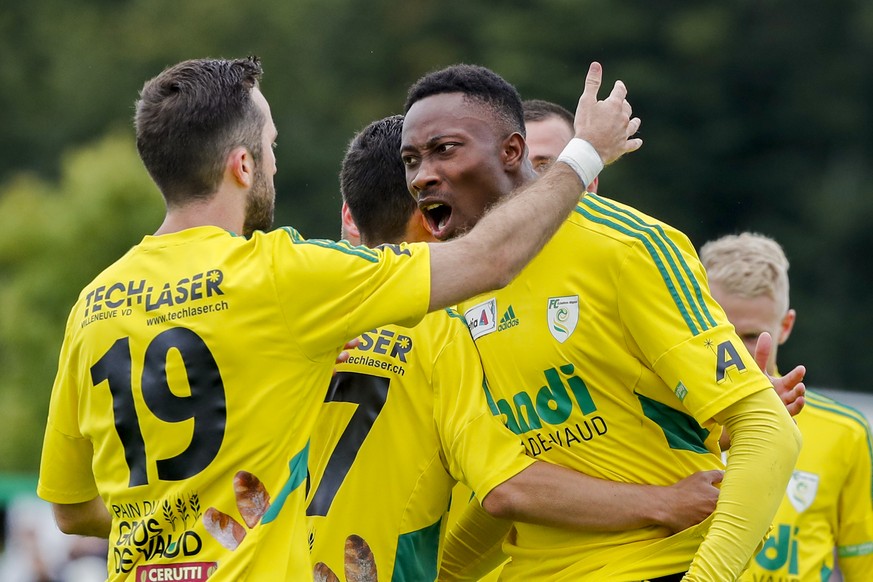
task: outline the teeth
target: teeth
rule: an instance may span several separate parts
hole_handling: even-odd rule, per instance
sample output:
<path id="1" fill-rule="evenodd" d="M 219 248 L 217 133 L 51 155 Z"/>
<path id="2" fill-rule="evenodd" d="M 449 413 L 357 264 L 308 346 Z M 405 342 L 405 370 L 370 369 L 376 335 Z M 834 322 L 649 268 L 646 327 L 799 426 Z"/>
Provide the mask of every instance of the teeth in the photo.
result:
<path id="1" fill-rule="evenodd" d="M 439 203 L 433 203 L 435 204 L 428 205 L 425 209 L 426 211 L 430 211 L 439 207 L 443 205 Z"/>

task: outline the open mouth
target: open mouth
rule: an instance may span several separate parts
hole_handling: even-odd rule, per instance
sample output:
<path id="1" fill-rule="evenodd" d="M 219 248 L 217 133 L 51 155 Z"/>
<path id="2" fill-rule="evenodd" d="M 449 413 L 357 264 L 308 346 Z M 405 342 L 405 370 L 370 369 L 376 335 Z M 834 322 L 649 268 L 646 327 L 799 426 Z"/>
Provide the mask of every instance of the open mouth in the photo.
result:
<path id="1" fill-rule="evenodd" d="M 442 236 L 450 220 L 452 213 L 452 207 L 442 203 L 433 203 L 425 206 L 422 210 L 428 222 L 428 224 L 434 236 L 439 239 L 443 238 Z"/>

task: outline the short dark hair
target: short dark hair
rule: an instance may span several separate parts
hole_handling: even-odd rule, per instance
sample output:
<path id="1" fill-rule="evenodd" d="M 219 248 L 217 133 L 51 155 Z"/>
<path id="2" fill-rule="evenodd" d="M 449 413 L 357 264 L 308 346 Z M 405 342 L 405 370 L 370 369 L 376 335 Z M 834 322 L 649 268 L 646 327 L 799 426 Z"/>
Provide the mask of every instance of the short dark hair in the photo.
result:
<path id="1" fill-rule="evenodd" d="M 518 91 L 498 74 L 482 66 L 465 64 L 458 64 L 425 75 L 413 84 L 409 91 L 405 105 L 406 113 L 415 102 L 434 95 L 450 93 L 463 93 L 466 98 L 485 106 L 493 112 L 497 121 L 503 124 L 506 135 L 515 132 L 525 135 L 522 102 Z"/>
<path id="2" fill-rule="evenodd" d="M 208 198 L 217 188 L 221 180 L 227 155 L 236 147 L 245 146 L 258 162 L 262 153 L 261 142 L 265 118 L 253 101 L 252 94 L 263 73 L 258 57 L 233 60 L 203 59 L 185 61 L 168 68 L 144 84 L 136 105 L 135 121 L 137 149 L 146 168 L 169 204 L 183 204 L 192 200 Z"/>
<path id="3" fill-rule="evenodd" d="M 358 228 L 363 243 L 372 246 L 384 243 L 403 243 L 407 225 L 417 206 L 406 185 L 405 169 L 400 155 L 403 115 L 394 115 L 371 123 L 354 137 L 350 143 L 343 160 L 340 175 L 341 193 Z"/>
<path id="4" fill-rule="evenodd" d="M 538 121 L 542 121 L 551 117 L 557 117 L 567 122 L 572 129 L 574 127 L 575 119 L 574 114 L 564 107 L 556 103 L 539 99 L 532 99 L 523 101 L 524 122 Z"/>

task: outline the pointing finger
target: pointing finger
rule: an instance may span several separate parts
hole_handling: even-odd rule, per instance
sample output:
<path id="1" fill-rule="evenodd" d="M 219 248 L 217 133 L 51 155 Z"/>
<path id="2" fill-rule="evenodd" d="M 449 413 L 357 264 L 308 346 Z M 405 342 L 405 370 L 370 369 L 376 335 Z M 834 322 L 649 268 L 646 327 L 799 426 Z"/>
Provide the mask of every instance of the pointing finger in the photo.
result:
<path id="1" fill-rule="evenodd" d="M 583 92 L 580 98 L 580 103 L 586 102 L 593 103 L 597 101 L 597 95 L 601 85 L 602 77 L 602 66 L 597 62 L 592 62 L 587 75 Z"/>

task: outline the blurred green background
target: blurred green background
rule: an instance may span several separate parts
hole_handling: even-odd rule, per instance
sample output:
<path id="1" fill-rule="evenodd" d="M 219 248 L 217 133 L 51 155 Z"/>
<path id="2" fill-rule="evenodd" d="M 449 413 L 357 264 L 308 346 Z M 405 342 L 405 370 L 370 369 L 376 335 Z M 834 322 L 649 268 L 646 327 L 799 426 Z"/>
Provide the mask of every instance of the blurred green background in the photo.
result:
<path id="1" fill-rule="evenodd" d="M 306 236 L 335 238 L 339 233 L 337 172 L 347 141 L 371 120 L 401 111 L 407 87 L 425 72 L 456 62 L 478 63 L 492 68 L 518 87 L 523 97 L 555 100 L 573 110 L 590 60 L 603 62 L 608 87 L 618 77 L 627 83 L 635 112 L 643 118 L 644 149 L 603 172 L 600 192 L 659 217 L 686 232 L 698 247 L 709 238 L 750 228 L 781 240 L 792 263 L 792 302 L 799 315 L 794 334 L 779 356 L 783 367 L 807 364 L 809 384 L 873 392 L 865 374 L 873 344 L 868 330 L 873 322 L 873 270 L 866 265 L 873 251 L 873 142 L 873 2 L 845 0 L 824 2 L 764 0 L 631 2 L 618 0 L 464 1 L 309 0 L 242 3 L 223 0 L 33 0 L 5 3 L 0 14 L 0 324 L 0 472 L 31 473 L 37 469 L 47 404 L 66 316 L 82 286 L 162 221 L 163 204 L 136 157 L 131 128 L 134 101 L 144 81 L 183 58 L 260 55 L 266 71 L 263 86 L 279 130 L 277 223 L 297 226 Z"/>

